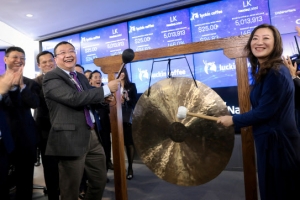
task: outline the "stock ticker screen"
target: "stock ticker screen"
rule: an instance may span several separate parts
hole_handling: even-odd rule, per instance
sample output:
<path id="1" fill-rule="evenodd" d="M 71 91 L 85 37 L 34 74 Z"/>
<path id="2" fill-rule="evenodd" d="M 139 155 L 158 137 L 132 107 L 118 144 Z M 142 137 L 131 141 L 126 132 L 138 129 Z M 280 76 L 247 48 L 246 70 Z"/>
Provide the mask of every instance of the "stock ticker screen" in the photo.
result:
<path id="1" fill-rule="evenodd" d="M 192 35 L 192 41 L 195 42 L 204 41 L 228 37 L 249 34 L 257 25 L 265 23 L 270 23 L 268 0 L 253 0 L 249 1 L 239 0 L 225 0 L 208 4 L 192 7 L 190 9 L 190 15 Z"/>
<path id="2" fill-rule="evenodd" d="M 125 22 L 123 23 L 117 24 L 84 32 L 80 33 L 81 54 L 81 58 L 82 64 L 93 63 L 94 58 L 99 58 L 108 56 L 112 56 L 121 54 L 125 49 L 129 48 L 128 42 L 127 23 Z"/>
<path id="3" fill-rule="evenodd" d="M 189 15 L 189 9 L 185 9 L 148 17 L 131 21 L 128 22 L 129 38 L 129 42 L 130 46 L 135 52 L 140 51 L 147 50 L 164 47 L 186 44 L 191 42 L 190 24 Z"/>

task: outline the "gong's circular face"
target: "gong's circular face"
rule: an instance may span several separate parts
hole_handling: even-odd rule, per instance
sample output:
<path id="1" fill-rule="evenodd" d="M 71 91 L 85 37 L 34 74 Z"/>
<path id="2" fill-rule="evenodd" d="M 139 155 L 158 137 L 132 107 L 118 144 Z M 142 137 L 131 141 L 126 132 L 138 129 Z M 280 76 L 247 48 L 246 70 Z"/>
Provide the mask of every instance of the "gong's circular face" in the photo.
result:
<path id="1" fill-rule="evenodd" d="M 134 109 L 132 127 L 135 146 L 138 153 L 145 165 L 160 178 L 176 185 L 189 186 L 201 185 L 217 177 L 224 169 L 228 163 L 231 156 L 234 144 L 234 131 L 233 127 L 226 128 L 218 124 L 214 121 L 195 117 L 187 116 L 183 119 L 177 119 L 178 106 L 185 106 L 189 112 L 202 114 L 216 117 L 224 115 L 230 115 L 224 102 L 211 88 L 198 81 L 196 86 L 193 79 L 187 78 L 168 78 L 160 81 L 151 86 L 149 97 L 147 91 L 143 92 Z"/>

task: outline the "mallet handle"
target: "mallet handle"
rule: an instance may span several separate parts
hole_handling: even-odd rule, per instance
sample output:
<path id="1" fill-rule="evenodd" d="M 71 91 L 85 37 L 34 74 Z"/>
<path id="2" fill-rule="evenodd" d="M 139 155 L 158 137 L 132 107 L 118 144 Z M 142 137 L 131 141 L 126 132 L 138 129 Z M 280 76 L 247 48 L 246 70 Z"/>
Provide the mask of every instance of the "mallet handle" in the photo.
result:
<path id="1" fill-rule="evenodd" d="M 206 119 L 216 121 L 219 119 L 216 117 L 210 116 L 199 114 L 198 114 L 187 112 L 187 115 L 197 117 Z"/>

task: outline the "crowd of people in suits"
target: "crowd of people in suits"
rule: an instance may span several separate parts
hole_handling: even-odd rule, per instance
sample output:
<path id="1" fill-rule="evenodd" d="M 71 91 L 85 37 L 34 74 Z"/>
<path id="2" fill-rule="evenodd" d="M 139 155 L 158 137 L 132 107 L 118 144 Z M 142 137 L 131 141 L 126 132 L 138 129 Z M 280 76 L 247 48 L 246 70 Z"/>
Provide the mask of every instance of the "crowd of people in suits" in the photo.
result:
<path id="1" fill-rule="evenodd" d="M 102 74 L 98 71 L 91 71 L 87 78 L 84 74 L 84 68 L 77 64 L 75 49 L 71 43 L 62 41 L 54 49 L 54 54 L 48 51 L 43 51 L 37 55 L 36 61 L 42 73 L 34 79 L 30 79 L 23 76 L 23 71 L 25 64 L 25 51 L 19 47 L 11 47 L 7 49 L 4 59 L 7 67 L 5 74 L 0 77 L 0 173 L 0 191 L 1 199 L 10 199 L 9 172 L 11 166 L 14 166 L 15 180 L 14 178 L 15 192 L 14 199 L 32 200 L 34 165 L 37 159 L 37 146 L 40 151 L 43 166 L 45 183 L 49 200 L 86 198 L 87 199 L 101 199 L 107 180 L 107 169 L 114 169 L 111 159 L 111 143 L 109 111 L 109 104 L 115 100 L 112 94 L 116 92 L 121 82 L 120 78 L 103 85 L 101 80 Z"/>

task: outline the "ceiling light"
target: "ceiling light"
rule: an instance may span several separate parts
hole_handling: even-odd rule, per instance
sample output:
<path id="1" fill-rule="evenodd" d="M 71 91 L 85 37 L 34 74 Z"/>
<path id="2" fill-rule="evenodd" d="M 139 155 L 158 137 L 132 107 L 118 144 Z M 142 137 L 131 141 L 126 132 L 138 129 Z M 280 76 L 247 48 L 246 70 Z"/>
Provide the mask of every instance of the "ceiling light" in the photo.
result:
<path id="1" fill-rule="evenodd" d="M 26 16 L 30 18 L 31 17 L 33 17 L 33 15 L 31 14 L 26 14 Z"/>

